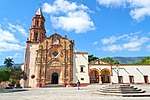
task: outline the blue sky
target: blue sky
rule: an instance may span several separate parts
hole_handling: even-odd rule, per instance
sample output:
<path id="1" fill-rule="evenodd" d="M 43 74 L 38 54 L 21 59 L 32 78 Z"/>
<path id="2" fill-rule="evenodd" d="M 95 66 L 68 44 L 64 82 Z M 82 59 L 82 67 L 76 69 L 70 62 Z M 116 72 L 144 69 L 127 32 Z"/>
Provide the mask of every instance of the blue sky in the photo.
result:
<path id="1" fill-rule="evenodd" d="M 85 51 L 96 56 L 101 58 L 106 57 L 124 56 L 126 57 L 149 56 L 150 50 L 150 0 L 4 0 L 0 2 L 0 65 L 3 64 L 5 57 L 12 57 L 16 63 L 20 63 L 24 62 L 25 44 L 26 40 L 29 36 L 29 29 L 31 25 L 31 21 L 33 16 L 36 12 L 40 4 L 44 15 L 46 20 L 45 27 L 46 25 L 47 37 L 48 37 L 56 31 L 58 33 L 63 36 L 67 35 L 69 39 L 74 39 L 77 51 Z"/>

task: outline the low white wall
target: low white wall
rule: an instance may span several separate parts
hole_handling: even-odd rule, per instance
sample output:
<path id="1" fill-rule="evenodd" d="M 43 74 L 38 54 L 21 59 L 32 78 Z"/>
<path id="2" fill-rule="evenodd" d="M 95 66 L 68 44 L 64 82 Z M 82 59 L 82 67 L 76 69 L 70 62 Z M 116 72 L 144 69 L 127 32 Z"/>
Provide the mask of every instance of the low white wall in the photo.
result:
<path id="1" fill-rule="evenodd" d="M 92 69 L 96 68 L 96 69 L 100 71 L 106 68 L 112 71 L 111 82 L 114 83 L 118 83 L 118 75 L 123 77 L 123 83 L 130 83 L 129 76 L 133 76 L 134 78 L 134 83 L 139 84 L 143 84 L 145 83 L 144 78 L 144 76 L 148 76 L 148 81 L 150 84 L 150 65 L 138 65 L 126 64 L 112 65 L 112 68 L 111 65 L 107 64 L 109 65 L 103 64 L 105 65 L 101 64 L 103 65 L 98 65 L 94 64 L 96 65 L 89 65 L 89 68 Z"/>
<path id="2" fill-rule="evenodd" d="M 140 83 L 138 84 L 142 83 L 146 83 L 144 81 L 144 75 L 148 76 L 148 80 L 150 81 L 150 75 L 149 68 L 150 70 L 150 65 L 118 65 L 118 70 L 119 70 L 118 73 L 119 71 L 119 76 L 123 76 L 123 83 L 130 83 L 129 76 L 133 76 L 134 78 L 134 83 Z M 112 74 L 113 72 L 112 81 L 113 83 L 117 83 L 118 82 L 118 78 L 117 71 L 116 70 L 117 66 L 113 66 L 112 69 L 113 67 Z"/>

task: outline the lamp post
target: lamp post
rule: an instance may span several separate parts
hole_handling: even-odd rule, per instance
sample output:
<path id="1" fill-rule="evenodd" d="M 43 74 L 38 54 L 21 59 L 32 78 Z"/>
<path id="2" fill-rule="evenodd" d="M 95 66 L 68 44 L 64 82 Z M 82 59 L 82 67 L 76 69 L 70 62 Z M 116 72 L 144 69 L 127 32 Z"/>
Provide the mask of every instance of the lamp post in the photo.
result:
<path id="1" fill-rule="evenodd" d="M 119 76 L 119 66 L 117 65 L 116 67 L 117 71 L 118 83 L 120 83 L 120 82 L 119 79 L 120 81 Z"/>

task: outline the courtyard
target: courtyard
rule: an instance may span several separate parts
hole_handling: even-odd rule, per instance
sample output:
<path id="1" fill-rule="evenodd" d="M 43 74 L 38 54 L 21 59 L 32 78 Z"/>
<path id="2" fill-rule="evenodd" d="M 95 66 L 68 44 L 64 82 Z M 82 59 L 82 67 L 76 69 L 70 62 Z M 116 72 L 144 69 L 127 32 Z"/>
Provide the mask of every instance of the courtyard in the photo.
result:
<path id="1" fill-rule="evenodd" d="M 27 91 L 14 92 L 6 93 L 0 93 L 0 100 L 103 100 L 101 99 L 108 100 L 150 100 L 150 97 L 126 97 L 110 96 L 100 95 L 100 94 L 97 90 L 100 88 L 105 86 L 109 84 L 103 85 L 94 84 L 86 87 L 80 87 L 80 89 L 79 91 L 77 87 L 60 87 L 42 88 L 26 88 Z M 150 92 L 150 86 L 148 85 L 135 85 L 133 86 L 138 87 L 144 90 L 146 90 L 146 93 L 149 94 Z"/>

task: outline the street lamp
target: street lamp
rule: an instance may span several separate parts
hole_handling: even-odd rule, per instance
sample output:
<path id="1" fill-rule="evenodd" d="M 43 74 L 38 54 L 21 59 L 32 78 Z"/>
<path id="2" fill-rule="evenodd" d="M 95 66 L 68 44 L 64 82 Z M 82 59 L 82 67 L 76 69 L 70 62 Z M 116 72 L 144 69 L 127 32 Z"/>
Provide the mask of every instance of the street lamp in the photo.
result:
<path id="1" fill-rule="evenodd" d="M 117 71 L 118 83 L 120 83 L 120 82 L 119 79 L 120 81 L 119 76 L 119 66 L 117 65 L 116 67 Z"/>

